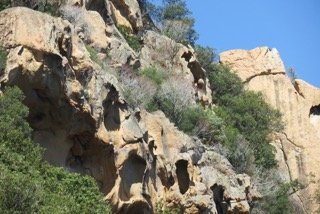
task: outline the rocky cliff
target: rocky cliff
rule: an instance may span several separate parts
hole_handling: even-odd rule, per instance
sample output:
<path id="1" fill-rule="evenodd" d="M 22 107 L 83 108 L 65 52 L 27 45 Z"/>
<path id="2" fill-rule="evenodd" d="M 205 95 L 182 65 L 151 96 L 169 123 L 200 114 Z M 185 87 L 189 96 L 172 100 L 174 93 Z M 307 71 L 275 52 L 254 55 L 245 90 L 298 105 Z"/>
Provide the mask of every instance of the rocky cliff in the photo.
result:
<path id="1" fill-rule="evenodd" d="M 33 137 L 35 142 L 40 144 L 46 149 L 45 158 L 52 164 L 64 167 L 69 170 L 93 176 L 98 183 L 106 199 L 110 201 L 115 213 L 152 213 L 167 208 L 179 208 L 185 213 L 249 213 L 249 204 L 260 196 L 255 191 L 248 176 L 244 174 L 236 174 L 226 159 L 203 145 L 198 139 L 190 137 L 177 130 L 161 112 L 149 113 L 142 109 L 131 109 L 123 97 L 122 86 L 110 70 L 115 71 L 123 66 L 141 67 L 152 65 L 171 69 L 175 73 L 184 73 L 185 82 L 190 83 L 192 92 L 195 96 L 195 102 L 200 102 L 207 106 L 211 101 L 211 93 L 206 80 L 206 74 L 197 61 L 191 47 L 186 47 L 152 31 L 142 32 L 141 40 L 142 48 L 139 54 L 129 46 L 121 33 L 117 30 L 116 25 L 124 25 L 136 32 L 141 30 L 143 22 L 138 2 L 133 0 L 127 1 L 100 0 L 102 1 L 69 1 L 68 6 L 62 8 L 62 17 L 55 17 L 29 9 L 20 7 L 3 10 L 0 14 L 0 45 L 5 48 L 8 54 L 6 68 L 0 75 L 1 88 L 16 84 L 26 95 L 25 104 L 30 108 L 29 122 L 34 131 Z M 90 55 L 88 46 L 98 50 L 97 56 L 102 60 L 109 56 L 107 70 Z M 312 111 L 309 118 L 317 124 L 316 111 Z M 162 58 L 156 57 L 154 53 L 163 50 Z M 300 85 L 300 94 L 304 92 L 306 85 Z M 287 146 L 296 146 L 288 139 Z M 303 146 L 297 143 L 297 152 Z M 291 176 L 296 176 L 293 172 L 289 171 Z"/>
<path id="2" fill-rule="evenodd" d="M 291 82 L 286 73 L 284 65 L 276 49 L 272 49 L 265 47 L 248 50 L 233 50 L 222 53 L 220 57 L 221 62 L 230 66 L 235 73 L 245 82 L 248 89 L 262 92 L 269 103 L 273 106 L 281 111 L 284 117 L 285 129 L 282 133 L 275 133 L 273 142 L 277 151 L 277 158 L 279 162 L 279 171 L 281 171 L 283 179 L 287 181 L 292 181 L 296 179 L 303 184 L 304 188 L 292 197 L 294 200 L 301 205 L 304 213 L 314 213 L 317 207 L 314 198 L 317 187 L 315 181 L 318 181 L 320 177 L 320 169 L 318 166 L 320 159 L 319 153 L 320 149 L 320 137 L 319 133 L 320 125 L 320 89 L 298 79 Z"/>

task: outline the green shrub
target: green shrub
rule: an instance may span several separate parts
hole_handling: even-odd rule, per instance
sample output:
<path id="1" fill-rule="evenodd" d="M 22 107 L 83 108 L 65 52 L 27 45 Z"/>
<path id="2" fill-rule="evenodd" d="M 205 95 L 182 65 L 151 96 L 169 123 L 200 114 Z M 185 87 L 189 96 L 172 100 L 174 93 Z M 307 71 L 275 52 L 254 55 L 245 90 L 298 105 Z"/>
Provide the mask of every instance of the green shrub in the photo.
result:
<path id="1" fill-rule="evenodd" d="M 223 119 L 218 116 L 215 112 L 211 110 L 207 110 L 205 113 L 205 117 L 200 120 L 197 125 L 196 130 L 197 136 L 201 138 L 201 139 L 211 143 L 217 143 L 222 142 L 226 139 L 225 132 L 225 127 Z"/>
<path id="2" fill-rule="evenodd" d="M 91 60 L 96 63 L 101 67 L 103 67 L 103 63 L 99 57 L 97 52 L 94 48 L 89 45 L 85 45 L 86 48 L 89 53 L 90 57 Z"/>
<path id="3" fill-rule="evenodd" d="M 27 7 L 33 9 L 50 14 L 50 15 L 57 16 L 58 14 L 58 10 L 63 3 L 64 5 L 66 1 L 64 0 L 12 0 L 14 1 L 6 0 L 0 0 L 2 1 L 0 4 L 0 11 L 10 7 L 20 6 Z"/>
<path id="4" fill-rule="evenodd" d="M 186 108 L 183 113 L 182 116 L 181 122 L 178 125 L 179 129 L 189 134 L 193 134 L 197 131 L 195 129 L 200 120 L 205 119 L 205 113 L 203 109 L 199 106 L 197 105 L 193 105 L 191 106 Z"/>
<path id="5" fill-rule="evenodd" d="M 180 127 L 182 122 L 183 116 L 187 109 L 193 105 L 194 105 L 194 98 L 192 84 L 179 76 L 171 77 L 162 83 L 155 96 L 153 102 L 154 102 L 152 106 L 157 109 L 163 111 L 168 118 L 178 127 Z"/>
<path id="6" fill-rule="evenodd" d="M 158 86 L 155 82 L 144 76 L 138 75 L 138 73 L 131 68 L 126 67 L 128 68 L 123 67 L 120 72 L 119 79 L 119 80 L 122 84 L 124 91 L 124 96 L 127 102 L 134 107 L 143 107 L 147 109 L 152 105 L 154 97 L 157 91 L 158 87 Z"/>
<path id="7" fill-rule="evenodd" d="M 207 69 L 214 61 L 217 57 L 214 49 L 210 47 L 205 47 L 198 45 L 197 44 L 194 48 L 196 55 L 197 59 L 202 67 L 205 69 Z"/>
<path id="8" fill-rule="evenodd" d="M 8 8 L 11 6 L 11 1 L 9 0 L 2 0 L 0 3 L 0 11 Z"/>
<path id="9" fill-rule="evenodd" d="M 214 102 L 221 106 L 228 104 L 223 102 L 231 102 L 228 99 L 239 95 L 243 93 L 244 89 L 241 79 L 235 74 L 231 72 L 229 68 L 227 66 L 219 64 L 209 64 L 211 65 L 207 67 L 208 77 L 210 83 L 214 94 L 213 99 L 214 97 Z"/>
<path id="10" fill-rule="evenodd" d="M 258 165 L 267 168 L 276 166 L 276 162 L 273 149 L 269 142 L 268 136 L 274 131 L 280 131 L 283 127 L 280 112 L 274 109 L 264 101 L 263 94 L 245 90 L 240 78 L 235 74 L 231 73 L 230 69 L 225 66 L 217 64 L 213 64 L 208 67 L 208 73 L 209 79 L 214 95 L 213 99 L 219 106 L 216 110 L 217 115 L 224 120 L 227 128 L 226 131 L 226 144 L 231 151 L 234 151 L 237 146 L 237 133 L 242 135 L 249 143 L 254 152 L 255 160 Z"/>
<path id="11" fill-rule="evenodd" d="M 4 69 L 6 66 L 7 54 L 5 50 L 3 49 L 5 48 L 0 47 L 0 71 Z"/>
<path id="12" fill-rule="evenodd" d="M 102 200 L 103 198 L 94 179 L 90 177 L 68 172 L 62 168 L 52 167 L 42 159 L 43 151 L 40 147 L 32 142 L 31 137 L 32 131 L 25 119 L 28 115 L 28 108 L 21 103 L 24 97 L 21 91 L 17 87 L 5 89 L 4 96 L 0 96 L 0 207 L 1 213 L 102 213 L 111 213 L 110 208 L 107 203 Z"/>
<path id="13" fill-rule="evenodd" d="M 159 70 L 154 67 L 150 67 L 143 69 L 139 71 L 139 74 L 148 78 L 153 81 L 158 85 L 162 85 L 161 84 L 166 77 L 166 74 L 162 71 Z"/>
<path id="14" fill-rule="evenodd" d="M 119 26 L 117 26 L 117 27 L 120 32 L 124 37 L 129 45 L 133 50 L 138 51 L 141 49 L 141 45 L 138 37 L 132 33 L 132 31 L 129 27 L 121 25 Z"/>
<path id="15" fill-rule="evenodd" d="M 179 208 L 169 208 L 165 207 L 162 201 L 158 202 L 156 204 L 155 210 L 155 214 L 179 214 L 183 213 L 181 209 Z"/>
<path id="16" fill-rule="evenodd" d="M 276 191 L 272 192 L 264 197 L 262 204 L 262 208 L 266 213 L 273 214 L 289 214 L 293 212 L 293 208 L 289 200 L 289 196 L 298 190 L 302 188 L 302 186 L 297 180 L 293 180 L 295 181 L 280 184 L 277 188 Z"/>

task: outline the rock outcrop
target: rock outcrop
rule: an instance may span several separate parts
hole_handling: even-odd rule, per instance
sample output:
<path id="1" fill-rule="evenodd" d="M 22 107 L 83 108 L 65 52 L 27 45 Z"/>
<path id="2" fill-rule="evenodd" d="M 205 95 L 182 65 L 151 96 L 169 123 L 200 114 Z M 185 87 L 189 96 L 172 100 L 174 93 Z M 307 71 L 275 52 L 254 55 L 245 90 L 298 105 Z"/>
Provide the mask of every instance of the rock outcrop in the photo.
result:
<path id="1" fill-rule="evenodd" d="M 20 86 L 26 96 L 25 103 L 30 108 L 29 122 L 34 131 L 34 141 L 46 148 L 45 157 L 50 163 L 67 168 L 68 170 L 93 176 L 98 183 L 106 199 L 111 201 L 115 213 L 153 213 L 158 209 L 179 207 L 184 213 L 249 213 L 249 203 L 258 198 L 259 194 L 255 192 L 248 176 L 244 174 L 236 174 L 227 160 L 223 157 L 205 147 L 198 139 L 191 138 L 176 129 L 161 112 L 150 113 L 139 109 L 130 109 L 122 95 L 122 90 L 116 78 L 91 60 L 84 42 L 103 49 L 115 34 L 106 34 L 101 20 L 95 12 L 87 12 L 83 20 L 90 28 L 101 27 L 95 35 L 81 31 L 77 21 L 71 23 L 61 18 L 54 17 L 25 8 L 12 8 L 0 12 L 0 45 L 4 47 L 8 53 L 7 67 L 0 75 L 1 88 L 12 85 Z M 203 70 L 197 71 L 197 63 L 190 49 L 186 48 L 179 56 L 185 67 L 189 68 L 197 81 L 204 75 Z M 133 28 L 137 27 L 132 20 L 128 18 Z M 87 7 L 90 1 L 85 1 Z M 130 1 L 120 1 L 125 3 Z"/>
<path id="2" fill-rule="evenodd" d="M 320 179 L 320 169 L 318 166 L 320 159 L 319 153 L 320 149 L 320 137 L 319 133 L 320 125 L 320 89 L 317 88 L 301 80 L 295 80 L 293 84 L 286 74 L 285 68 L 277 50 L 264 47 L 248 51 L 244 50 L 233 50 L 225 52 L 220 55 L 220 59 L 223 64 L 227 64 L 245 82 L 248 89 L 262 92 L 270 104 L 282 112 L 285 125 L 285 130 L 281 133 L 277 133 L 275 137 L 274 144 L 277 150 L 277 157 L 279 161 L 279 169 L 283 174 L 283 180 L 290 181 L 297 179 L 306 187 L 293 196 L 297 203 L 300 203 L 304 213 L 314 213 L 316 206 L 314 199 L 314 194 L 317 188 L 314 182 Z"/>

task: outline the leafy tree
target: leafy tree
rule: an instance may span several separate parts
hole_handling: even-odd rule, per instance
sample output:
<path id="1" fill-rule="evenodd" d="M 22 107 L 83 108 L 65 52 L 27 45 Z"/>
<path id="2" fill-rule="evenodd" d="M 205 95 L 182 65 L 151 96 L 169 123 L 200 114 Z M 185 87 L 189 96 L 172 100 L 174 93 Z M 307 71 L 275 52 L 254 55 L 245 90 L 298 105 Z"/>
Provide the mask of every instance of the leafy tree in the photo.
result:
<path id="1" fill-rule="evenodd" d="M 195 49 L 195 51 L 197 59 L 203 68 L 207 70 L 210 65 L 214 62 L 217 57 L 217 56 L 214 49 L 210 47 L 205 47 L 198 45 L 196 45 L 194 49 Z"/>
<path id="2" fill-rule="evenodd" d="M 194 29 L 194 25 L 195 21 L 191 15 L 191 11 L 187 7 L 186 0 L 162 0 L 162 6 L 158 7 L 153 4 L 149 2 L 145 4 L 148 9 L 149 14 L 156 24 L 162 33 L 177 42 L 184 44 L 189 44 L 194 45 L 194 44 L 198 37 L 198 35 Z"/>
<path id="3" fill-rule="evenodd" d="M 68 172 L 61 168 L 51 166 L 42 159 L 43 151 L 40 147 L 32 142 L 31 137 L 31 129 L 25 119 L 28 115 L 28 108 L 21 103 L 24 98 L 22 92 L 16 87 L 6 89 L 4 96 L 0 96 L 0 209 L 2 213 L 86 213 L 111 213 L 110 209 L 107 204 L 102 200 L 102 196 L 98 189 L 96 182 L 90 177 Z"/>
<path id="4" fill-rule="evenodd" d="M 215 103 L 222 106 L 227 104 L 228 100 L 228 97 L 235 97 L 243 93 L 244 90 L 242 82 L 240 78 L 235 74 L 231 73 L 230 69 L 227 66 L 219 64 L 211 64 L 208 68 L 208 78 L 210 82 L 213 92 L 214 92 L 214 96 L 213 96 Z"/>
<path id="5" fill-rule="evenodd" d="M 297 78 L 296 69 L 293 67 L 289 67 L 287 70 L 287 75 L 288 75 L 290 79 L 292 84 L 295 85 L 295 81 Z"/>

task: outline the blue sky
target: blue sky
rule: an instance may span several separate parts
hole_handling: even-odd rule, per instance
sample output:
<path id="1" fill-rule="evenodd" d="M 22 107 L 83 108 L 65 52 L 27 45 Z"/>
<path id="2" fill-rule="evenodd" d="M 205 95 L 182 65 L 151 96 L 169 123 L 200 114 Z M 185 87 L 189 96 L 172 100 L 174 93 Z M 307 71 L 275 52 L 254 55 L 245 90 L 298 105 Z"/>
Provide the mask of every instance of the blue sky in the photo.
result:
<path id="1" fill-rule="evenodd" d="M 295 67 L 298 78 L 302 79 L 320 88 L 320 0 L 187 0 L 188 6 L 196 20 L 196 29 L 199 34 L 199 44 L 216 48 L 218 52 L 233 49 L 251 49 L 260 46 L 266 46 L 278 49 L 286 67 Z"/>
<path id="2" fill-rule="evenodd" d="M 188 6 L 196 20 L 196 29 L 199 34 L 198 44 L 207 45 L 216 48 L 218 52 L 236 48 L 251 49 L 260 46 L 267 46 L 278 49 L 286 67 L 295 67 L 298 77 L 320 88 L 320 0 L 221 0 L 187 0 Z"/>

